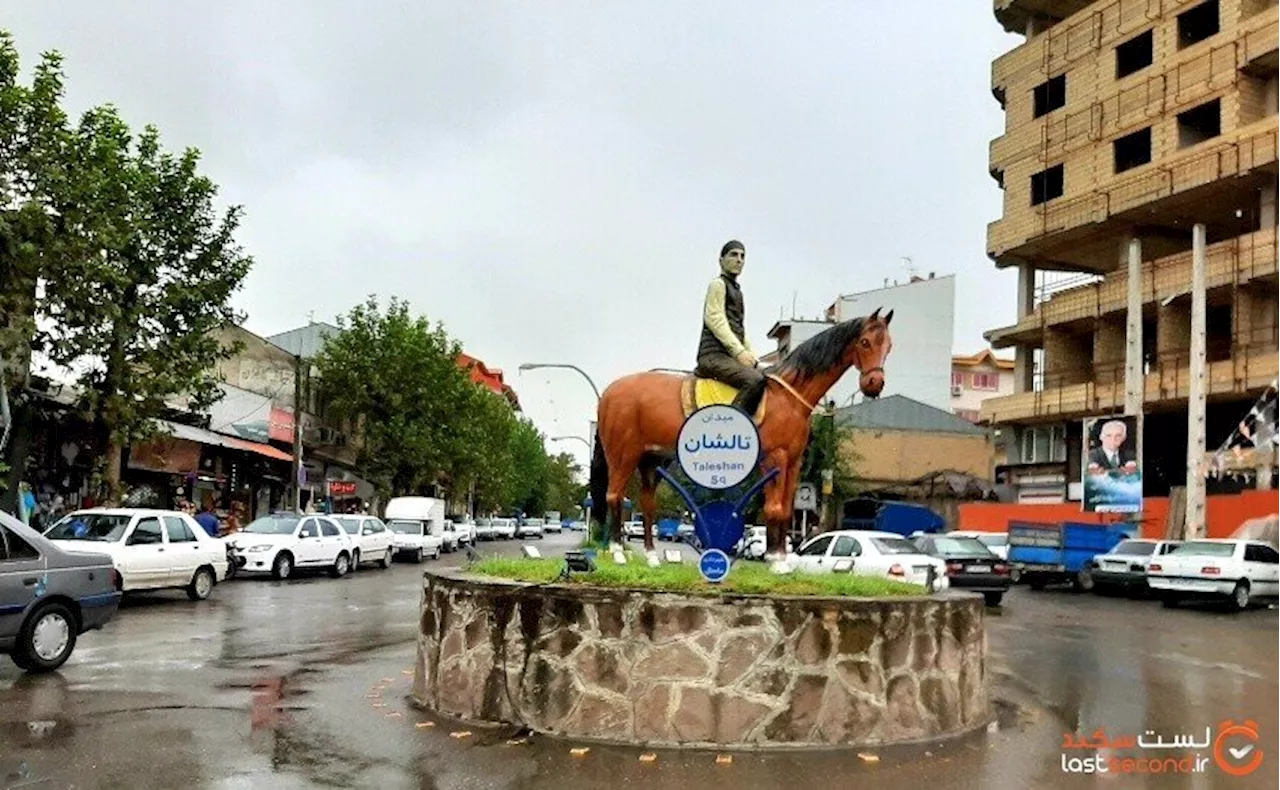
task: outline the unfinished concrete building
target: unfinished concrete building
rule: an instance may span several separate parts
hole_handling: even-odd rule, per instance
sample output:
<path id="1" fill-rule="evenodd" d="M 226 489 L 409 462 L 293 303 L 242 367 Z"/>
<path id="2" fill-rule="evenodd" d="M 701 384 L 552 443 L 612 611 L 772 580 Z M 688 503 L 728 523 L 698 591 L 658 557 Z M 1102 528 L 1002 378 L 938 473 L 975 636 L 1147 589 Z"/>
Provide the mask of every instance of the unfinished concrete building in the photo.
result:
<path id="1" fill-rule="evenodd" d="M 1019 501 L 1053 502 L 1078 498 L 1083 418 L 1137 408 L 1144 414 L 1145 493 L 1160 496 L 1188 480 L 1188 405 L 1192 392 L 1192 227 L 1203 224 L 1205 236 L 1205 432 L 1211 447 L 1226 436 L 1277 374 L 1277 1 L 1266 0 L 994 0 L 995 18 L 1009 31 L 1026 35 L 1025 42 L 993 62 L 992 91 L 1006 112 L 1005 133 L 990 144 L 989 169 L 1004 191 L 1003 216 L 988 227 L 988 252 L 997 267 L 1018 268 L 1018 323 L 986 333 L 993 347 L 1016 350 L 1015 393 L 983 402 L 982 415 L 1004 433 L 1009 456 L 997 468 L 997 477 Z M 1223 493 L 1245 482 L 1211 481 Z M 1135 383 L 1126 394 L 1126 359 Z"/>

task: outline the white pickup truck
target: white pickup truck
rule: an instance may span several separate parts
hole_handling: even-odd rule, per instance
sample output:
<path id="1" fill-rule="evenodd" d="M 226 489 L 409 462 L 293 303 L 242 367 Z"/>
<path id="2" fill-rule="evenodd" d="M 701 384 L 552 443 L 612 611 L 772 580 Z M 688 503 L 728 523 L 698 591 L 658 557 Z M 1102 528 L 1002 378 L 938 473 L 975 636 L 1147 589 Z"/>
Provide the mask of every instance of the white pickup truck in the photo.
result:
<path id="1" fill-rule="evenodd" d="M 444 538 L 444 502 L 439 499 L 424 497 L 399 497 L 388 501 L 385 516 L 385 524 L 393 533 L 393 548 L 396 556 L 408 556 L 418 563 L 427 557 L 438 559 L 442 553 Z"/>

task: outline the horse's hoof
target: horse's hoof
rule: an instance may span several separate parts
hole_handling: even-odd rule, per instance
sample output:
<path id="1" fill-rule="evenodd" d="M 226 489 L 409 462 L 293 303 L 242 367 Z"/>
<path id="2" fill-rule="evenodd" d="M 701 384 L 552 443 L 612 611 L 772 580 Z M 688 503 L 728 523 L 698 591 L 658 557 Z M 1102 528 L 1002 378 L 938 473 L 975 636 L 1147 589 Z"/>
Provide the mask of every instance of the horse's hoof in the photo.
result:
<path id="1" fill-rule="evenodd" d="M 795 568 L 788 560 L 785 556 L 775 555 L 769 555 L 764 559 L 771 571 L 776 574 L 788 574 L 794 572 Z"/>
<path id="2" fill-rule="evenodd" d="M 615 542 L 611 542 L 608 547 L 608 551 L 611 553 L 622 552 L 624 551 L 624 547 L 619 543 Z"/>
<path id="3" fill-rule="evenodd" d="M 646 559 L 649 567 L 656 568 L 661 567 L 661 561 L 656 551 L 650 551 L 646 553 Z"/>

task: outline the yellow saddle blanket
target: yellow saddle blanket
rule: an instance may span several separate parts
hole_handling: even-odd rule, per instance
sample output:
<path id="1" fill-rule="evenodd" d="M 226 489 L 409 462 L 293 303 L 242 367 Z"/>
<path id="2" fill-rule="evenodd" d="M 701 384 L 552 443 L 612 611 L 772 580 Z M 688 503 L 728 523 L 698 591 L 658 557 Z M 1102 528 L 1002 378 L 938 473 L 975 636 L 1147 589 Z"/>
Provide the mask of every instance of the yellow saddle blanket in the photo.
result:
<path id="1" fill-rule="evenodd" d="M 685 377 L 681 391 L 681 399 L 684 416 L 687 417 L 698 409 L 712 405 L 731 405 L 739 392 L 737 388 L 713 379 L 701 378 L 691 375 Z M 753 419 L 758 424 L 764 419 L 767 392 L 761 399 Z"/>

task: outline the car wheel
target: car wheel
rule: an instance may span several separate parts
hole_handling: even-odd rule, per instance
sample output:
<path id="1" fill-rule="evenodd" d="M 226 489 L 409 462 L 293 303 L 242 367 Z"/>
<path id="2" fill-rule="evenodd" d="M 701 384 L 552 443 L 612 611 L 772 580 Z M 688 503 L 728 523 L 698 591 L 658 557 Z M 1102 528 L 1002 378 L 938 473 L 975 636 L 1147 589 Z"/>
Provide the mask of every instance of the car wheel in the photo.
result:
<path id="1" fill-rule="evenodd" d="M 432 556 L 432 560 L 439 560 L 441 556 L 441 551 L 440 547 L 436 547 L 436 548 Z"/>
<path id="2" fill-rule="evenodd" d="M 378 562 L 380 568 L 385 569 L 389 568 L 393 559 L 393 549 L 388 548 L 382 558 Z"/>
<path id="3" fill-rule="evenodd" d="M 419 548 L 415 551 L 414 558 L 414 562 L 417 564 L 421 564 L 424 560 L 424 549 Z"/>
<path id="4" fill-rule="evenodd" d="M 194 601 L 206 600 L 210 595 L 216 583 L 214 572 L 209 567 L 200 567 L 195 573 L 186 590 L 188 597 Z"/>
<path id="5" fill-rule="evenodd" d="M 992 607 L 1000 606 L 1002 602 L 1003 594 L 1002 592 L 989 592 L 984 593 L 984 597 L 986 605 Z"/>
<path id="6" fill-rule="evenodd" d="M 1229 604 L 1231 609 L 1238 612 L 1247 609 L 1250 601 L 1250 587 L 1247 581 L 1241 579 L 1235 586 L 1232 592 Z"/>
<path id="7" fill-rule="evenodd" d="M 1021 581 L 1021 570 L 1015 567 L 1010 570 L 1010 580 L 1012 584 L 1019 584 Z"/>
<path id="8" fill-rule="evenodd" d="M 1033 591 L 1041 591 L 1045 589 L 1046 585 L 1046 580 L 1041 576 L 1037 575 L 1027 576 L 1026 582 Z"/>
<path id="9" fill-rule="evenodd" d="M 350 569 L 350 558 L 345 551 L 339 553 L 335 560 L 331 570 L 331 575 L 335 578 L 339 578 L 345 575 Z"/>
<path id="10" fill-rule="evenodd" d="M 1088 592 L 1092 591 L 1094 587 L 1094 581 L 1091 572 L 1086 568 L 1082 568 L 1077 574 L 1073 582 L 1073 586 L 1077 591 Z"/>
<path id="11" fill-rule="evenodd" d="M 360 552 L 357 548 L 354 552 L 351 559 L 350 570 L 354 572 L 360 568 L 361 556 Z"/>
<path id="12" fill-rule="evenodd" d="M 19 666 L 30 672 L 48 672 L 57 669 L 69 658 L 75 646 L 78 630 L 76 618 L 66 606 L 60 603 L 52 602 L 38 608 L 26 622 L 19 634 L 14 653 L 21 653 L 21 664 L 15 659 Z"/>
<path id="13" fill-rule="evenodd" d="M 290 577 L 294 568 L 294 563 L 291 554 L 284 552 L 280 552 L 274 561 L 272 567 L 272 577 L 278 580 L 285 580 Z"/>

